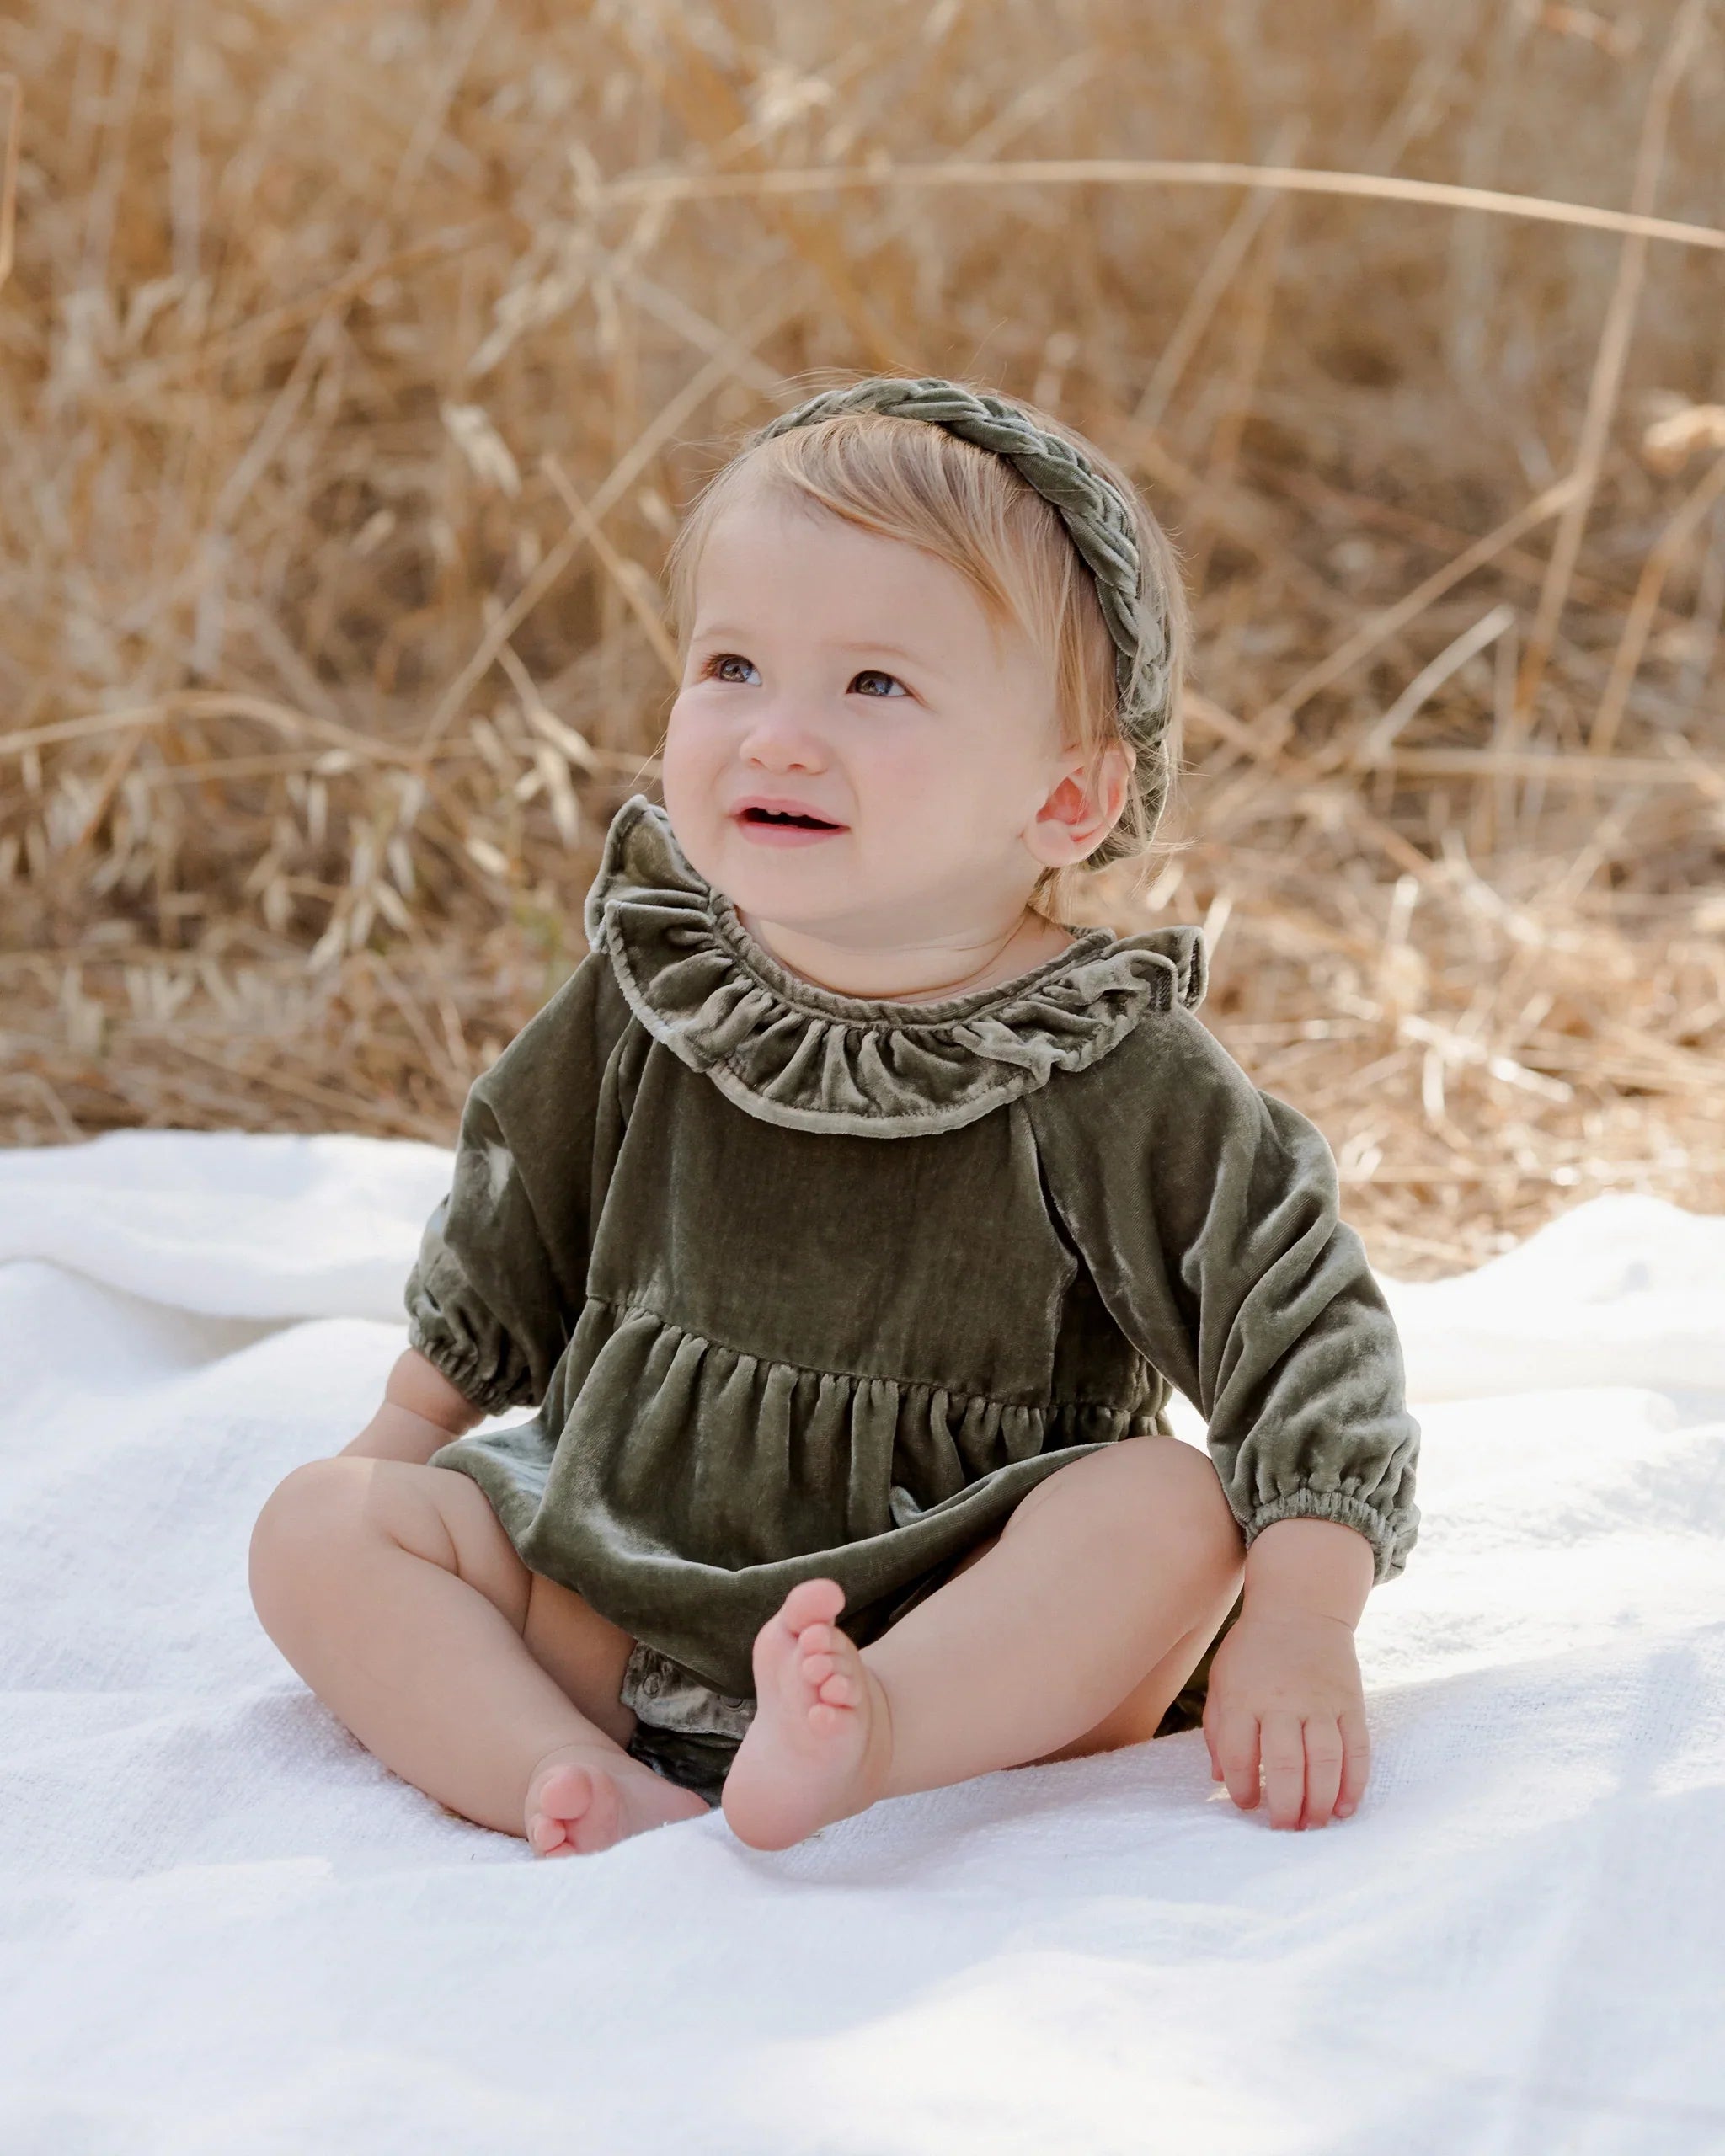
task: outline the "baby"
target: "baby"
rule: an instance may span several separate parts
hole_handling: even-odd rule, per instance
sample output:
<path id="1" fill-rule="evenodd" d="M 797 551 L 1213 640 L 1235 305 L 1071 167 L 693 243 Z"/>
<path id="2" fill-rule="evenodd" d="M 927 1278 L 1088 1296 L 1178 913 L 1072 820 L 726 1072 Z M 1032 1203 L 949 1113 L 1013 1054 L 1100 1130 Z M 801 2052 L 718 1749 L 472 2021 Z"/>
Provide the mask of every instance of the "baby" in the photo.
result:
<path id="1" fill-rule="evenodd" d="M 1356 1810 L 1368 1779 L 1368 1733 L 1353 1634 L 1370 1587 L 1402 1570 L 1419 1520 L 1398 1342 L 1313 1126 L 1253 1086 L 1193 1014 L 1204 986 L 1201 938 L 1178 927 L 1123 937 L 1061 921 L 1068 873 L 1145 851 L 1167 794 L 1185 627 L 1174 558 L 1128 477 L 1084 439 L 1028 403 L 946 380 L 872 378 L 818 394 L 764 428 L 716 475 L 677 535 L 669 570 L 684 670 L 662 748 L 663 808 L 638 795 L 617 811 L 585 914 L 591 953 L 470 1091 L 452 1175 L 406 1287 L 409 1342 L 360 1437 L 286 1476 L 257 1521 L 250 1575 L 258 1614 L 291 1665 L 375 1756 L 461 1815 L 560 1855 L 721 1807 L 743 1842 L 779 1849 L 883 1798 L 1135 1743 L 1202 1719 L 1214 1779 L 1278 1828 L 1320 1826 Z M 1171 1387 L 1204 1414 L 1207 1450 L 1168 1433 Z M 463 1434 L 516 1406 L 532 1419 Z"/>

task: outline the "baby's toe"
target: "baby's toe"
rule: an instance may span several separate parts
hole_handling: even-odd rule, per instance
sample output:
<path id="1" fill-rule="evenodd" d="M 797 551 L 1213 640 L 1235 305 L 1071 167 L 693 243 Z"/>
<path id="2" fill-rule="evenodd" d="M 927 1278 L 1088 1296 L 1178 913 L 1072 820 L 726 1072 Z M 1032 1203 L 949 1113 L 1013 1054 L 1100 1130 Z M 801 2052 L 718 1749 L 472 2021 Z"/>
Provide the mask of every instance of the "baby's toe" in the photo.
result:
<path id="1" fill-rule="evenodd" d="M 574 1851 L 584 1854 L 607 1847 L 618 1837 L 618 1796 L 612 1777 L 579 1765 L 565 1765 L 549 1775 L 539 1793 L 540 1816 L 552 1829 L 547 1849 L 555 1852 L 560 1838 Z"/>
<path id="2" fill-rule="evenodd" d="M 800 1582 L 789 1592 L 780 1611 L 780 1618 L 793 1632 L 801 1635 L 811 1626 L 830 1625 L 844 1607 L 844 1593 L 838 1582 L 827 1579 L 814 1579 Z"/>

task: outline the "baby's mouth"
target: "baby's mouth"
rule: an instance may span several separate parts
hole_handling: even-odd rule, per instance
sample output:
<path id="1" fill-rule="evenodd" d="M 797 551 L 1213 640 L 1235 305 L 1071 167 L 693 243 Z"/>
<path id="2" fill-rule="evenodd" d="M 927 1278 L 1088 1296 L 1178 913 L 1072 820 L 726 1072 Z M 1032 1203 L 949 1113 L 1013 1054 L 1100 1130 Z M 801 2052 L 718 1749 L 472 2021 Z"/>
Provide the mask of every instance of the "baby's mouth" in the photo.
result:
<path id="1" fill-rule="evenodd" d="M 740 820 L 750 823 L 790 826 L 814 830 L 836 830 L 843 827 L 811 814 L 798 812 L 775 811 L 750 807 L 740 811 Z"/>
<path id="2" fill-rule="evenodd" d="M 745 802 L 732 813 L 731 819 L 742 835 L 757 846 L 784 847 L 810 845 L 842 834 L 847 827 L 798 805 L 773 805 L 760 802 Z"/>

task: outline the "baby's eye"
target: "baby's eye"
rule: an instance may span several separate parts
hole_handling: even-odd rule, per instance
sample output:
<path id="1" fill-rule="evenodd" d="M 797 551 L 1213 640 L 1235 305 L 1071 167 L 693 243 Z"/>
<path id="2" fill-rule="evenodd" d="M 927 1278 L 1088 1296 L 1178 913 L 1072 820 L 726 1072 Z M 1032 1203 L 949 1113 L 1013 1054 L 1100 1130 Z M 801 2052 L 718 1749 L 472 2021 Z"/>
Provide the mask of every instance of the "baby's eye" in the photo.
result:
<path id="1" fill-rule="evenodd" d="M 738 654 L 718 654 L 709 660 L 705 670 L 706 673 L 724 680 L 734 682 L 738 679 L 737 675 L 724 671 L 727 668 L 734 666 L 752 669 L 752 664 Z"/>
<path id="2" fill-rule="evenodd" d="M 853 684 L 871 681 L 895 684 L 899 693 L 908 695 L 908 691 L 896 677 L 879 670 L 865 670 L 853 678 Z M 872 690 L 865 690 L 861 692 L 870 695 L 891 694 L 890 691 L 878 691 Z"/>

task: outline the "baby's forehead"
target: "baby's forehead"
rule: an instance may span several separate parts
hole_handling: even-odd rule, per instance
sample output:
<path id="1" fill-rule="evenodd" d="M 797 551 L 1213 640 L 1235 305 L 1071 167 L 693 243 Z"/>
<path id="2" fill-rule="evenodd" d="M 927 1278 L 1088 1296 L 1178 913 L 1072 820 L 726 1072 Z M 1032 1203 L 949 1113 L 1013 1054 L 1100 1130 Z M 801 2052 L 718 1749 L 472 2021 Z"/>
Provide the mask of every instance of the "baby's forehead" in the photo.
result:
<path id="1" fill-rule="evenodd" d="M 690 635 L 692 641 L 754 638 L 784 650 L 794 646 L 829 648 L 843 659 L 863 650 L 916 668 L 933 688 L 940 680 L 996 676 L 1002 668 L 1045 673 L 1050 661 L 1002 595 L 992 597 L 970 574 L 908 537 L 878 531 L 825 505 L 768 467 L 761 472 L 739 470 L 713 510 L 690 567 Z"/>
<path id="2" fill-rule="evenodd" d="M 715 549 L 820 531 L 836 537 L 849 533 L 862 536 L 877 537 L 794 486 L 768 475 L 740 475 L 717 504 L 702 538 L 700 562 Z"/>
<path id="3" fill-rule="evenodd" d="M 697 643 L 757 641 L 763 649 L 829 652 L 857 664 L 859 655 L 904 663 L 927 677 L 953 679 L 1023 661 L 1022 633 L 1008 621 L 996 622 L 962 581 L 931 591 L 924 567 L 915 565 L 907 581 L 873 589 L 862 576 L 838 574 L 786 583 L 745 573 L 697 579 L 692 635 Z"/>
<path id="4" fill-rule="evenodd" d="M 836 616 L 863 618 L 872 631 L 883 611 L 902 625 L 907 616 L 952 622 L 955 612 L 988 611 L 972 579 L 914 541 L 873 529 L 793 490 L 767 486 L 718 508 L 702 536 L 690 570 L 697 616 L 722 606 L 727 621 L 739 614 L 794 617 L 798 608 L 816 607 L 823 624 Z M 772 558 L 774 579 L 764 584 L 759 574 L 763 554 Z"/>

